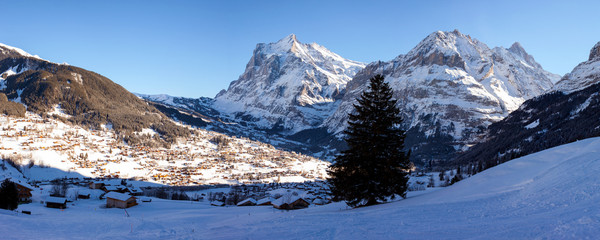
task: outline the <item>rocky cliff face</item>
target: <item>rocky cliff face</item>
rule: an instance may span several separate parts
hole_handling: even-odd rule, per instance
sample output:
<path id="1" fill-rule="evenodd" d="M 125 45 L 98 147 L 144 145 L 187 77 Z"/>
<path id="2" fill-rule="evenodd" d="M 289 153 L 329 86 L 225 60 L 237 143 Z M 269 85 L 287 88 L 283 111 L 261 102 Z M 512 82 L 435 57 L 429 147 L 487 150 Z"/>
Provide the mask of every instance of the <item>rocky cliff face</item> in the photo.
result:
<path id="1" fill-rule="evenodd" d="M 517 42 L 507 49 L 498 47 L 491 49 L 481 42 L 457 31 L 449 32 L 439 31 L 431 34 L 405 55 L 401 55 L 389 62 L 377 62 L 369 64 L 347 84 L 346 93 L 335 113 L 323 123 L 330 131 L 338 134 L 346 127 L 347 117 L 352 110 L 354 101 L 367 86 L 368 79 L 376 74 L 383 74 L 394 89 L 405 120 L 405 128 L 409 130 L 407 145 L 413 149 L 413 157 L 423 162 L 428 160 L 443 161 L 448 154 L 466 149 L 475 141 L 475 136 L 492 123 L 500 120 L 519 107 L 525 100 L 541 94 L 550 89 L 560 77 L 545 71 Z"/>
<path id="2" fill-rule="evenodd" d="M 365 64 L 345 59 L 338 55 L 315 43 L 305 44 L 298 41 L 296 36 L 292 34 L 275 43 L 265 44 L 258 44 L 243 74 L 236 81 L 232 82 L 227 90 L 220 93 L 216 96 L 214 106 L 219 111 L 247 119 L 266 129 L 275 128 L 293 133 L 303 129 L 319 126 L 335 109 L 343 96 L 346 84 Z"/>
<path id="3" fill-rule="evenodd" d="M 588 61 L 583 62 L 574 68 L 571 72 L 567 74 L 558 82 L 554 88 L 554 90 L 560 91 L 565 93 L 569 93 L 583 89 L 600 82 L 600 42 L 599 42 L 591 49 Z"/>

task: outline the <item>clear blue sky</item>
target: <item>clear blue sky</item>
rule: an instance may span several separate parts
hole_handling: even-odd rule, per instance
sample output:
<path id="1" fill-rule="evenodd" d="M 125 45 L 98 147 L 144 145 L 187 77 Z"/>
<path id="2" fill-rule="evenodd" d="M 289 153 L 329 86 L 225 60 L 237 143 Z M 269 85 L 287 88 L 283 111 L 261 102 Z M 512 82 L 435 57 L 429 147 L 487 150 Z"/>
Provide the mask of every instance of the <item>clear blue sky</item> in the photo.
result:
<path id="1" fill-rule="evenodd" d="M 256 44 L 260 42 L 273 42 L 294 32 L 302 43 L 316 42 L 346 58 L 367 63 L 379 60 L 389 60 L 408 51 L 429 34 L 438 30 L 450 31 L 457 29 L 493 47 L 497 46 L 508 47 L 517 40 L 547 70 L 561 75 L 571 71 L 578 63 L 587 60 L 590 48 L 600 40 L 600 4 L 594 1 L 424 1 L 233 1 L 78 1 L 2 1 L 0 42 L 23 49 L 53 62 L 64 62 L 103 74 L 133 92 L 153 94 L 161 93 L 187 97 L 214 96 L 242 74 Z"/>

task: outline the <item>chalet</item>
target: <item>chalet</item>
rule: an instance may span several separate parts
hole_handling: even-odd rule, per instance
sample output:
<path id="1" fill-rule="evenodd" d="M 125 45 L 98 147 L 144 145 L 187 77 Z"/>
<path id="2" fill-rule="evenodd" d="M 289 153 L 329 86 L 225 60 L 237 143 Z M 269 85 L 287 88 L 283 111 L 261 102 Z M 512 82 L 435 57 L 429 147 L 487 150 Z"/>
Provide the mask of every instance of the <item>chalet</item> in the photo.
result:
<path id="1" fill-rule="evenodd" d="M 221 201 L 212 201 L 210 204 L 213 206 L 225 206 L 225 203 Z"/>
<path id="2" fill-rule="evenodd" d="M 65 209 L 67 206 L 67 200 L 66 198 L 54 197 L 48 196 L 50 197 L 46 197 L 45 204 L 46 202 L 46 207 L 53 208 Z"/>
<path id="3" fill-rule="evenodd" d="M 102 189 L 105 185 L 104 183 L 100 182 L 90 182 L 89 184 L 89 188 L 92 189 Z"/>
<path id="4" fill-rule="evenodd" d="M 130 186 L 132 187 L 127 187 L 126 191 L 128 191 L 131 195 L 136 196 L 144 195 L 143 194 L 143 190 L 141 188 L 134 186 Z"/>
<path id="5" fill-rule="evenodd" d="M 273 207 L 278 209 L 291 210 L 296 209 L 307 208 L 310 204 L 309 202 L 302 198 L 297 196 L 284 196 L 272 202 Z"/>
<path id="6" fill-rule="evenodd" d="M 128 194 L 116 192 L 110 192 L 105 195 L 105 197 L 107 201 L 106 206 L 109 208 L 115 207 L 118 208 L 128 208 L 137 205 L 136 198 Z"/>
<path id="7" fill-rule="evenodd" d="M 127 187 L 120 185 L 105 185 L 102 189 L 103 191 L 108 192 L 113 192 L 124 193 L 128 192 L 128 191 Z"/>
<path id="8" fill-rule="evenodd" d="M 238 203 L 237 206 L 254 206 L 258 203 L 257 202 L 256 200 L 252 198 L 247 198 L 249 199 L 246 199 Z"/>
<path id="9" fill-rule="evenodd" d="M 30 202 L 31 200 L 32 195 L 31 191 L 35 188 L 34 187 L 26 183 L 18 181 L 16 181 L 14 182 L 18 190 L 18 194 L 19 202 Z"/>

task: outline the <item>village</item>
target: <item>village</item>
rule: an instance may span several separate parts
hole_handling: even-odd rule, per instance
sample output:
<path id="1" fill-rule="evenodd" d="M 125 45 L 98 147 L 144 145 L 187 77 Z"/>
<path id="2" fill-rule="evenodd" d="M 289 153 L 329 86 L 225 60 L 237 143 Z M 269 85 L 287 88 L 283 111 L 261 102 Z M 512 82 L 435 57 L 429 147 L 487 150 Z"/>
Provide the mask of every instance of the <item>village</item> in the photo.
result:
<path id="1" fill-rule="evenodd" d="M 180 139 L 169 148 L 151 148 L 140 145 L 129 145 L 120 139 L 108 125 L 99 130 L 89 130 L 67 124 L 52 118 L 43 118 L 28 112 L 25 118 L 0 116 L 0 154 L 3 159 L 8 159 L 25 168 L 55 168 L 65 173 L 65 177 L 76 173 L 82 177 L 135 179 L 170 186 L 206 185 L 217 184 L 244 184 L 282 182 L 298 182 L 324 180 L 327 175 L 326 170 L 329 163 L 301 154 L 279 150 L 270 145 L 241 138 L 234 138 L 195 128 L 192 137 Z M 157 133 L 150 129 L 144 129 L 139 135 L 151 136 Z M 216 143 L 215 138 L 227 139 L 228 141 Z"/>

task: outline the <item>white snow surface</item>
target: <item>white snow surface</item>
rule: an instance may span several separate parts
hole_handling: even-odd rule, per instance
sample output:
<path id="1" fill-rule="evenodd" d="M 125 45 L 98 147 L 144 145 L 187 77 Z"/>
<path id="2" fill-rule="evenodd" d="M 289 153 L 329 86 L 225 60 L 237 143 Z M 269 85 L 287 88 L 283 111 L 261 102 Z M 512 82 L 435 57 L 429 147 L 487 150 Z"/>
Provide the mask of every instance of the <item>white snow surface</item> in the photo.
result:
<path id="1" fill-rule="evenodd" d="M 600 182 L 596 176 L 600 167 L 600 138 L 591 138 L 522 157 L 489 169 L 446 188 L 415 192 L 409 192 L 407 199 L 385 204 L 349 210 L 342 202 L 292 211 L 280 211 L 268 206 L 244 207 L 213 207 L 207 202 L 176 201 L 155 199 L 148 203 L 144 202 L 127 210 L 102 208 L 106 200 L 88 199 L 68 203 L 68 208 L 64 210 L 45 208 L 39 201 L 47 191 L 34 190 L 34 203 L 19 205 L 18 211 L 24 210 L 31 211 L 32 216 L 0 209 L 0 231 L 5 239 L 226 239 L 595 239 L 600 232 Z"/>

